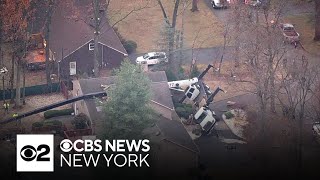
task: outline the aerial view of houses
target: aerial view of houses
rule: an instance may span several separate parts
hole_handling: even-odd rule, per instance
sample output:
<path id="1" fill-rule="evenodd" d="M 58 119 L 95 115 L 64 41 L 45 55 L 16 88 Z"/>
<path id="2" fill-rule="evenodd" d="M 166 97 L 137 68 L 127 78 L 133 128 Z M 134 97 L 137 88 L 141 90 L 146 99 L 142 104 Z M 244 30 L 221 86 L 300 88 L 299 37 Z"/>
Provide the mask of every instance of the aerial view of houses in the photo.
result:
<path id="1" fill-rule="evenodd" d="M 319 177 L 320 147 L 320 0 L 108 0 L 0 0 L 0 179 L 95 179 L 99 178 L 124 179 L 132 178 L 159 179 L 313 179 Z"/>

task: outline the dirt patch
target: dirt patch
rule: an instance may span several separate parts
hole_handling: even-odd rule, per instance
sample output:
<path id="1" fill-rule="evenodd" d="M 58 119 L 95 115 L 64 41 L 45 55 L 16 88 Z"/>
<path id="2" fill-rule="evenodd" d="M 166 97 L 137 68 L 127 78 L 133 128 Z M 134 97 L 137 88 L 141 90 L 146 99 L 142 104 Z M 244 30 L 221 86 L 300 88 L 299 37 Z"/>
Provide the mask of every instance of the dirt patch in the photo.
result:
<path id="1" fill-rule="evenodd" d="M 123 21 L 116 25 L 121 35 L 126 39 L 134 40 L 138 45 L 137 52 L 140 53 L 158 49 L 157 45 L 156 45 L 160 35 L 160 29 L 162 28 L 164 21 L 163 15 L 161 9 L 156 1 L 140 0 L 119 0 L 111 2 L 109 9 L 111 10 L 110 14 L 112 23 L 116 21 L 128 12 L 130 12 L 133 8 L 137 8 L 143 6 L 149 1 L 149 8 L 143 9 L 132 14 Z M 185 45 L 187 49 L 193 46 L 196 48 L 201 48 L 219 46 L 223 44 L 223 39 L 221 35 L 223 29 L 222 25 L 213 14 L 211 9 L 205 4 L 203 0 L 200 0 L 198 5 L 199 11 L 192 13 L 190 10 L 191 6 L 186 7 L 184 25 Z M 172 1 L 164 0 L 166 1 L 162 1 L 164 7 L 171 22 L 172 14 L 174 5 Z M 176 29 L 181 29 L 183 5 L 180 6 Z M 118 12 L 121 8 L 121 13 Z"/>
<path id="2" fill-rule="evenodd" d="M 204 78 L 204 81 L 210 88 L 213 92 L 217 87 L 221 87 L 226 93 L 218 93 L 215 97 L 214 101 L 218 101 L 245 94 L 252 91 L 253 87 L 254 88 L 251 84 L 243 82 L 238 82 L 239 78 L 243 78 L 249 76 L 249 72 L 245 69 L 245 65 L 241 65 L 235 69 L 234 66 L 234 62 L 232 61 L 226 61 L 222 63 L 220 75 L 217 71 L 216 67 L 218 67 L 218 65 L 214 64 L 214 68 L 209 71 L 208 72 Z M 200 72 L 202 72 L 207 66 L 208 65 L 202 64 L 198 64 L 197 66 Z M 190 67 L 188 66 L 183 66 L 183 70 L 184 69 L 186 74 L 189 74 Z M 234 72 L 235 77 L 231 77 L 231 71 L 235 71 Z"/>

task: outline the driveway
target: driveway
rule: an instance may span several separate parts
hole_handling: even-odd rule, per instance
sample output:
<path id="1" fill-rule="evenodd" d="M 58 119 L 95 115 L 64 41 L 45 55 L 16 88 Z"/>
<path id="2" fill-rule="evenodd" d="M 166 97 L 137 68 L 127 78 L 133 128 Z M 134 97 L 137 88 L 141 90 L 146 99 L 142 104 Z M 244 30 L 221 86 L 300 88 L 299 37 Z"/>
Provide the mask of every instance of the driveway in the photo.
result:
<path id="1" fill-rule="evenodd" d="M 223 47 L 213 47 L 211 48 L 206 48 L 192 49 L 188 49 L 182 50 L 183 56 L 183 62 L 184 64 L 188 64 L 192 62 L 192 59 L 196 59 L 197 61 L 197 63 L 204 64 L 211 64 L 214 62 L 220 61 L 221 56 L 223 51 Z M 233 54 L 232 52 L 234 48 L 231 46 L 227 46 L 229 47 L 226 47 L 224 55 L 224 60 L 232 60 L 233 58 Z M 138 56 L 141 56 L 146 53 L 142 53 L 136 54 L 135 53 L 128 56 L 128 57 L 131 61 L 135 63 L 135 61 Z M 173 52 L 174 56 L 178 57 L 180 53 L 180 51 Z"/>

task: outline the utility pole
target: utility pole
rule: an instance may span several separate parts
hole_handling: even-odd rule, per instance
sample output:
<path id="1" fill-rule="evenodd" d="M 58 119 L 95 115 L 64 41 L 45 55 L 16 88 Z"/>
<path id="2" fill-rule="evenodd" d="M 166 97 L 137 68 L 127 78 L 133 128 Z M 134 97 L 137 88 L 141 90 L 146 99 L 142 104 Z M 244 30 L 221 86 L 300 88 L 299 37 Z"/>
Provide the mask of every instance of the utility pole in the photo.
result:
<path id="1" fill-rule="evenodd" d="M 100 24 L 101 20 L 99 11 L 100 5 L 100 1 L 98 0 L 93 0 L 94 18 L 94 27 L 95 25 L 94 32 L 94 76 L 97 77 L 99 76 L 99 57 L 99 46 L 98 44 L 99 40 L 100 28 Z"/>
<path id="2" fill-rule="evenodd" d="M 45 63 L 46 67 L 46 72 L 47 88 L 48 92 L 51 88 L 52 84 L 50 76 L 51 72 L 50 59 L 50 50 L 49 46 L 50 42 L 49 41 L 50 27 L 51 21 L 51 17 L 53 13 L 53 7 L 55 3 L 54 0 L 50 0 L 49 4 L 49 8 L 47 14 L 46 21 L 45 42 L 45 51 L 46 59 Z"/>

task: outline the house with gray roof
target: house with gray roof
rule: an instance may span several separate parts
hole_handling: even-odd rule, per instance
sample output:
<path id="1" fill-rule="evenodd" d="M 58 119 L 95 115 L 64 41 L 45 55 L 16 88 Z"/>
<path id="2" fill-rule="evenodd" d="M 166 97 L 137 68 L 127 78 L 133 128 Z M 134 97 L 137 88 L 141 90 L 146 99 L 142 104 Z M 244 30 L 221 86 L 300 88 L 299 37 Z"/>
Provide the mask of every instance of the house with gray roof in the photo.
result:
<path id="1" fill-rule="evenodd" d="M 85 75 L 90 76 L 93 74 L 94 64 L 94 16 L 92 5 L 92 1 L 88 0 L 74 1 L 69 1 L 57 0 L 55 6 L 50 25 L 49 47 L 53 55 L 53 59 L 58 63 L 59 73 L 62 79 L 67 79 L 70 77 L 78 75 Z M 98 54 L 99 68 L 113 68 L 119 66 L 123 58 L 127 56 L 127 53 L 122 44 L 118 36 L 108 22 L 105 11 L 102 8 L 99 12 L 100 19 L 99 23 L 100 27 L 98 42 L 99 50 Z"/>
<path id="2" fill-rule="evenodd" d="M 172 114 L 174 111 L 174 106 L 172 101 L 171 94 L 169 89 L 166 75 L 164 71 L 159 71 L 157 72 L 147 72 L 146 74 L 152 82 L 151 87 L 152 95 L 150 104 L 153 109 L 159 114 L 167 119 L 172 120 Z M 95 78 L 85 79 L 81 79 L 73 81 L 73 96 L 80 96 L 86 94 L 99 92 L 104 91 L 104 87 L 109 86 L 113 84 L 116 78 L 114 75 L 110 77 Z M 98 124 L 100 123 L 98 119 L 102 116 L 101 112 L 101 108 L 95 100 L 90 99 L 86 100 L 80 101 L 74 104 L 75 113 L 77 114 L 81 112 L 87 114 L 91 120 L 93 124 Z"/>
<path id="3" fill-rule="evenodd" d="M 146 129 L 145 132 L 153 143 L 154 141 L 152 157 L 155 160 L 153 166 L 156 170 L 157 176 L 166 176 L 170 174 L 176 176 L 183 177 L 183 173 L 187 173 L 187 170 L 197 167 L 199 150 L 189 135 L 181 121 L 173 120 L 173 116 L 175 115 L 174 107 L 166 75 L 164 71 L 159 71 L 157 72 L 146 72 L 146 76 L 148 76 L 152 83 L 151 84 L 152 95 L 150 105 L 158 115 L 156 121 L 155 126 Z M 79 101 L 74 104 L 75 113 L 85 113 L 90 118 L 92 127 L 96 135 L 102 135 L 106 125 L 103 112 L 97 101 L 98 100 L 88 99 Z M 115 83 L 116 77 L 112 76 L 110 77 L 97 78 L 74 80 L 73 83 L 73 96 L 79 96 L 85 94 L 103 91 L 107 87 Z"/>

